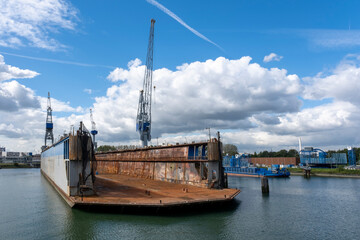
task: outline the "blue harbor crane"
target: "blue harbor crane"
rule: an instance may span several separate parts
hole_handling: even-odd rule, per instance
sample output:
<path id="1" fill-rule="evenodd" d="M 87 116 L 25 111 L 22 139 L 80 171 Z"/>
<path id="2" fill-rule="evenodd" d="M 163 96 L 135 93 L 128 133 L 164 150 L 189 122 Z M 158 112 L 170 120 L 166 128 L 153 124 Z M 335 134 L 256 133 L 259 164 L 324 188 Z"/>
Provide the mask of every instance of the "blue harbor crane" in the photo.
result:
<path id="1" fill-rule="evenodd" d="M 92 128 L 92 129 L 90 133 L 91 133 L 93 137 L 93 141 L 95 152 L 97 149 L 97 144 L 95 140 L 95 136 L 96 134 L 97 136 L 98 132 L 96 129 L 96 125 L 94 121 L 93 116 L 92 110 L 90 107 L 90 117 Z"/>
<path id="2" fill-rule="evenodd" d="M 47 110 L 46 127 L 45 140 L 45 144 L 44 146 L 46 149 L 47 145 L 47 140 L 50 140 L 52 145 L 54 143 L 53 130 L 52 113 L 51 103 L 50 96 L 50 92 L 48 92 L 47 106 Z"/>
<path id="3" fill-rule="evenodd" d="M 143 147 L 147 146 L 149 141 L 151 140 L 151 107 L 152 85 L 153 59 L 153 54 L 154 32 L 154 28 L 155 20 L 151 19 L 150 35 L 149 38 L 147 54 L 145 71 L 143 84 L 143 88 L 140 92 L 138 108 L 137 114 L 136 125 L 136 129 L 139 133 L 141 142 Z"/>

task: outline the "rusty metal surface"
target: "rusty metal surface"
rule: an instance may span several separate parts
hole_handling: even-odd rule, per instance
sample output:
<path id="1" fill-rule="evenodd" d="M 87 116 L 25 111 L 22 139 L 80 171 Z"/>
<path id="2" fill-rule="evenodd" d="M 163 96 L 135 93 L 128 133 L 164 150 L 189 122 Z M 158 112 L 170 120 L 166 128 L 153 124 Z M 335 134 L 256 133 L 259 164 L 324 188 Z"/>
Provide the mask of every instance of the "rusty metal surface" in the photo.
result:
<path id="1" fill-rule="evenodd" d="M 216 142 L 209 142 L 208 145 L 208 159 L 211 160 L 218 160 L 219 158 L 219 154 L 218 143 Z"/>
<path id="2" fill-rule="evenodd" d="M 82 159 L 81 143 L 79 137 L 76 135 L 70 135 L 69 138 L 69 160 L 77 160 Z"/>
<path id="3" fill-rule="evenodd" d="M 138 149 L 96 153 L 95 157 L 97 162 L 97 172 L 100 174 L 117 174 L 148 179 L 152 179 L 175 183 L 187 184 L 207 188 L 215 188 L 219 186 L 219 179 L 220 174 L 219 170 L 222 165 L 219 156 L 219 149 L 217 140 L 209 142 L 196 143 L 180 145 L 142 148 Z"/>
<path id="4" fill-rule="evenodd" d="M 100 174 L 118 174 L 148 179 L 153 179 L 170 182 L 186 184 L 204 187 L 208 187 L 207 175 L 203 173 L 203 178 L 200 169 L 200 163 L 197 168 L 196 163 L 184 163 L 160 162 L 156 163 L 148 162 L 105 162 L 99 161 L 97 164 L 97 172 Z M 204 165 L 204 169 L 206 168 Z M 206 172 L 206 170 L 202 170 Z"/>
<path id="5" fill-rule="evenodd" d="M 103 160 L 120 161 L 167 161 L 171 160 L 178 161 L 187 161 L 188 157 L 187 147 L 182 147 L 170 148 L 165 148 L 150 149 L 142 150 L 144 149 L 126 151 L 114 152 L 104 153 L 100 153 L 96 154 L 96 159 L 99 161 Z"/>
<path id="6" fill-rule="evenodd" d="M 95 187 L 97 196 L 77 197 L 72 197 L 72 201 L 77 205 L 96 205 L 139 206 L 161 206 L 184 205 L 196 203 L 202 203 L 224 201 L 232 200 L 241 191 L 236 189 L 224 189 L 220 190 L 216 189 L 209 189 L 186 185 L 133 177 L 115 174 L 108 174 L 104 175 L 99 175 L 95 183 Z"/>

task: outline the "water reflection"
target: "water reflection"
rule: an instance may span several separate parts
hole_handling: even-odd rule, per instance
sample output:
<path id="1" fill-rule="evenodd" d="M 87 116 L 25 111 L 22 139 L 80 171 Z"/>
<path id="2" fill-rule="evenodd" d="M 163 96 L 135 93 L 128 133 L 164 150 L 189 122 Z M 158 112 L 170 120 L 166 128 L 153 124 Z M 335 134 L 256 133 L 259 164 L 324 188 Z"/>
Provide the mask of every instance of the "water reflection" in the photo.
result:
<path id="1" fill-rule="evenodd" d="M 154 216 L 141 214 L 135 215 L 85 211 L 76 209 L 71 209 L 50 184 L 40 174 L 39 170 L 27 169 L 6 170 L 0 169 L 0 227 L 1 239 L 129 239 L 280 239 L 301 239 L 305 238 L 316 239 L 357 239 L 360 233 L 357 222 L 360 214 L 360 179 L 346 179 L 313 177 L 305 180 L 302 176 L 293 176 L 288 179 L 269 179 L 270 192 L 268 196 L 264 196 L 261 192 L 260 178 L 249 178 L 229 177 L 229 186 L 242 189 L 233 206 L 217 211 L 169 214 L 158 216 Z"/>

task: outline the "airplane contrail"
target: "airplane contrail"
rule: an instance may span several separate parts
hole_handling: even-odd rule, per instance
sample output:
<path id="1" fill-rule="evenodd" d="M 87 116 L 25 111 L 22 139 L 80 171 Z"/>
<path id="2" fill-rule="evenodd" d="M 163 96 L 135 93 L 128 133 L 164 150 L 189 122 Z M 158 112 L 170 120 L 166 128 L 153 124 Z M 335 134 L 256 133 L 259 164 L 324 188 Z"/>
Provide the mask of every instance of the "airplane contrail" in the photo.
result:
<path id="1" fill-rule="evenodd" d="M 166 7 L 154 0 L 145 0 L 149 3 L 155 6 L 168 15 L 174 19 L 186 28 L 199 37 L 208 42 L 214 45 L 220 49 L 220 50 L 224 51 L 224 49 L 217 44 L 212 41 L 194 29 L 188 25 L 180 18 L 175 14 L 168 9 Z"/>
<path id="2" fill-rule="evenodd" d="M 29 59 L 34 60 L 47 62 L 51 62 L 63 64 L 75 65 L 85 67 L 99 67 L 112 69 L 116 67 L 103 65 L 98 65 L 83 63 L 69 61 L 53 59 L 36 57 L 22 55 L 10 53 L 0 51 L 0 54 L 4 54 L 7 55 L 12 56 Z"/>

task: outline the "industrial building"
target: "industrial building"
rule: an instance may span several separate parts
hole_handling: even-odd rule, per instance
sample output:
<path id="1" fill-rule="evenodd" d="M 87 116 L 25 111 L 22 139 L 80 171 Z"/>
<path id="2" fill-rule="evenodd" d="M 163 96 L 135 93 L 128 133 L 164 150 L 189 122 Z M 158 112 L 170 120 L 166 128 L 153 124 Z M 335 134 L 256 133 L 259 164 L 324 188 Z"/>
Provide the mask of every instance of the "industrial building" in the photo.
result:
<path id="1" fill-rule="evenodd" d="M 3 163 L 7 163 L 12 164 L 16 163 L 31 164 L 32 162 L 32 153 L 30 152 L 10 152 L 0 151 L 0 162 Z"/>
<path id="2" fill-rule="evenodd" d="M 346 153 L 333 153 L 329 154 L 322 150 L 318 148 L 308 147 L 303 148 L 305 149 L 301 149 L 300 154 L 300 161 L 302 165 L 307 165 L 319 167 L 329 167 L 335 165 L 345 165 L 348 163 Z"/>
<path id="3" fill-rule="evenodd" d="M 277 165 L 292 165 L 294 166 L 299 165 L 300 161 L 300 158 L 296 157 L 259 157 L 255 158 L 253 156 L 250 160 L 250 164 L 251 163 L 254 165 L 263 165 L 270 166 L 274 164 Z"/>

